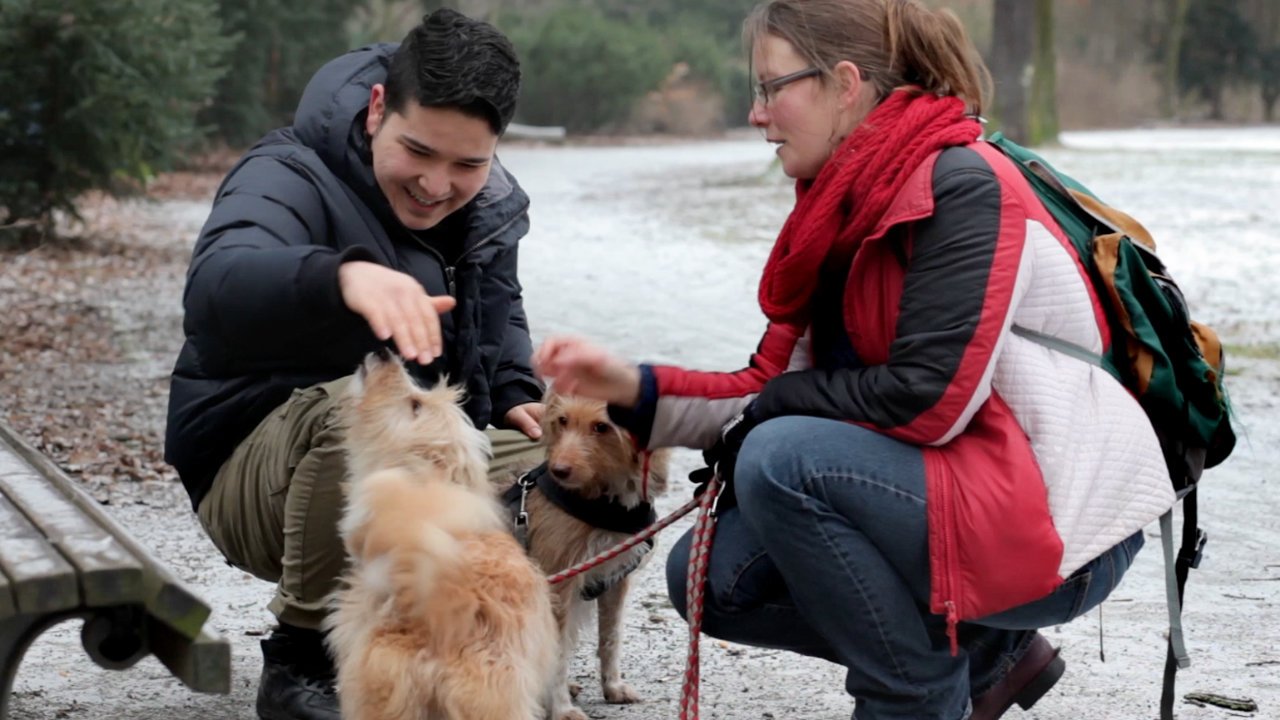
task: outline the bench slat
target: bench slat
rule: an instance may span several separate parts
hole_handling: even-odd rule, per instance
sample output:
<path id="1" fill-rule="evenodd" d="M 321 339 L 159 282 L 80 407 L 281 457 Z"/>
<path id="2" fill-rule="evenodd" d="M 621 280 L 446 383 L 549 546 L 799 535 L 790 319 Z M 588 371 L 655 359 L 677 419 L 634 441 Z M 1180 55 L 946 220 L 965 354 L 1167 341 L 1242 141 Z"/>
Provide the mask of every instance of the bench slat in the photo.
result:
<path id="1" fill-rule="evenodd" d="M 1 568 L 0 571 L 0 621 L 10 618 L 16 613 L 16 607 L 14 602 L 13 589 L 9 580 Z"/>
<path id="2" fill-rule="evenodd" d="M 13 504 L 0 494 L 0 568 L 10 583 L 16 612 L 26 614 L 45 614 L 78 607 L 80 600 L 80 594 L 74 569 Z"/>
<path id="3" fill-rule="evenodd" d="M 0 490 L 48 539 L 76 569 L 85 606 L 96 607 L 141 602 L 144 598 L 142 564 L 118 541 L 32 468 L 21 462 L 4 462 L 0 467 Z M 7 448 L 0 446 L 0 457 L 14 458 Z"/>
<path id="4" fill-rule="evenodd" d="M 207 604 L 188 590 L 170 571 L 135 540 L 110 516 L 104 511 L 50 460 L 19 437 L 8 427 L 0 422 L 0 475 L 4 474 L 4 467 L 15 464 L 32 468 L 55 490 L 60 493 L 108 533 L 142 564 L 142 597 L 150 614 L 190 639 L 198 637 L 204 623 L 212 612 Z M 13 454 L 6 458 L 5 449 L 12 449 Z"/>
<path id="5" fill-rule="evenodd" d="M 149 642 L 152 651 L 171 673 L 195 692 L 229 694 L 231 681 L 230 645 L 227 640 L 203 629 L 193 641 L 163 624 L 152 620 L 149 625 Z"/>

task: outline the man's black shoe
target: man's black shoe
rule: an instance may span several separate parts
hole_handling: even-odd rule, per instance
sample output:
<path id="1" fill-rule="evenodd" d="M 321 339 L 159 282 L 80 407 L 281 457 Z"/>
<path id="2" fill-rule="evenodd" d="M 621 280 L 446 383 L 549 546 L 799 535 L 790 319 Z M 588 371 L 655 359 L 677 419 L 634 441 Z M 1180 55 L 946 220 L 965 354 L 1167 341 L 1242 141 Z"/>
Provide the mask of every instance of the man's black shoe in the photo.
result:
<path id="1" fill-rule="evenodd" d="M 283 625 L 261 642 L 264 658 L 256 704 L 257 715 L 264 720 L 340 720 L 339 704 L 335 689 L 335 672 L 319 632 Z"/>

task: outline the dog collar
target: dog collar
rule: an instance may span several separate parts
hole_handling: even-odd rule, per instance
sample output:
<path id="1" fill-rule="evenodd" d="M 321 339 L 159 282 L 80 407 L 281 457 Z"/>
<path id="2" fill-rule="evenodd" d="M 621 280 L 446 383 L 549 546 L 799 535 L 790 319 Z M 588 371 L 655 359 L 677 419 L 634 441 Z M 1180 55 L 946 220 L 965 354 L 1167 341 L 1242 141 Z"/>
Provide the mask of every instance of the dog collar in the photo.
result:
<path id="1" fill-rule="evenodd" d="M 576 519 L 593 527 L 613 532 L 633 534 L 645 529 L 658 518 L 650 502 L 644 502 L 633 508 L 627 508 L 615 500 L 605 497 L 588 499 L 559 485 L 548 471 L 545 461 L 521 477 L 502 497 L 503 504 L 516 510 L 516 525 L 527 524 L 527 514 L 523 501 L 529 490 L 535 487 L 553 504 Z"/>

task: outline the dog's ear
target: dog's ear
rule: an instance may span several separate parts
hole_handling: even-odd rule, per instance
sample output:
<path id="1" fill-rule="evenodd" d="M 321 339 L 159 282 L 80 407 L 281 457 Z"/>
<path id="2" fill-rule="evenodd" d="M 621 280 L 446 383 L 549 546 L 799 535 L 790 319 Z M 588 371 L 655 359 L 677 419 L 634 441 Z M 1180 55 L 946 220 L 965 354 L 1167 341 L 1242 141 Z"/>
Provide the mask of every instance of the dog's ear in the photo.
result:
<path id="1" fill-rule="evenodd" d="M 548 384 L 543 394 L 542 399 L 543 404 L 549 408 L 559 402 L 561 396 L 556 392 L 552 384 Z"/>
<path id="2" fill-rule="evenodd" d="M 544 405 L 544 411 L 541 420 L 540 425 L 543 431 L 543 439 L 546 440 L 547 436 L 551 429 L 553 420 L 562 411 L 563 403 L 562 396 L 555 392 L 552 386 L 548 385 L 542 397 L 542 402 Z"/>
<path id="3" fill-rule="evenodd" d="M 657 497 L 665 493 L 669 487 L 670 449 L 660 449 L 652 452 L 650 457 L 649 468 L 650 473 L 649 484 L 650 499 Z"/>

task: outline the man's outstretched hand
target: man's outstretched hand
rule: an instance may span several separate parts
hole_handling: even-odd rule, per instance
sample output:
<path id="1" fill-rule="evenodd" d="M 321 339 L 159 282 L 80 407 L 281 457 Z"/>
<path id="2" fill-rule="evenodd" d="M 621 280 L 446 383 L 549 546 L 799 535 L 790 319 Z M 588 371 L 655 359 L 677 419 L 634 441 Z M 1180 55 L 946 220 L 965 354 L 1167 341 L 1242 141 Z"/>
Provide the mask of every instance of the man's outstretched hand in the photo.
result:
<path id="1" fill-rule="evenodd" d="M 368 261 L 350 261 L 342 264 L 338 271 L 341 295 L 346 306 L 366 320 L 376 337 L 382 341 L 393 340 L 400 355 L 406 360 L 426 365 L 443 354 L 443 344 L 439 314 L 453 310 L 457 300 L 450 296 L 430 296 L 416 279 L 404 273 Z"/>
<path id="2" fill-rule="evenodd" d="M 532 440 L 539 440 L 542 435 L 541 424 L 545 411 L 545 404 L 538 402 L 530 402 L 513 407 L 506 414 L 504 418 L 508 427 L 518 430 Z"/>

